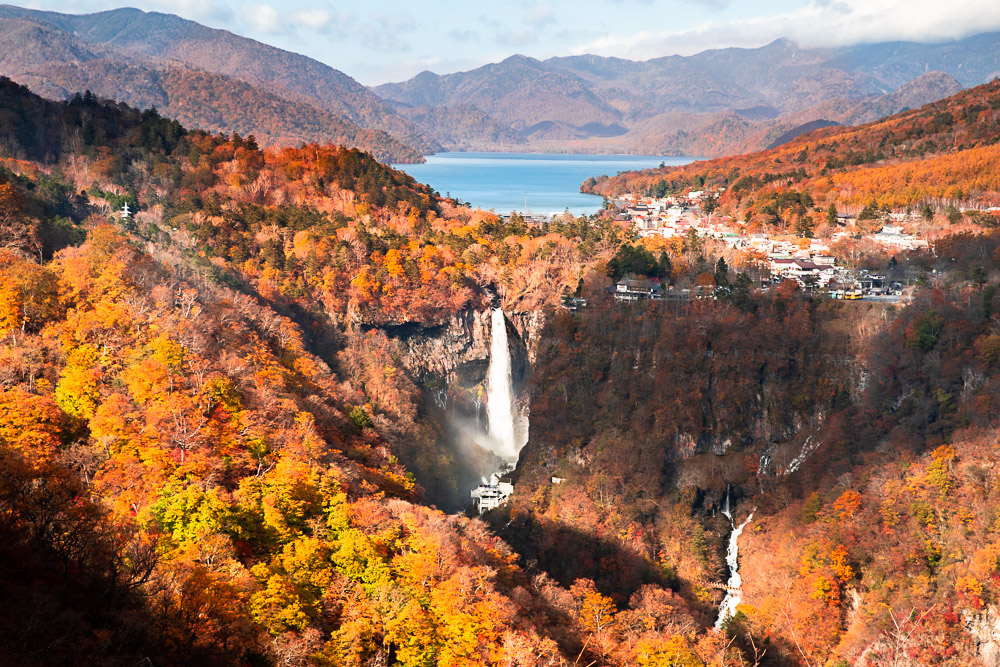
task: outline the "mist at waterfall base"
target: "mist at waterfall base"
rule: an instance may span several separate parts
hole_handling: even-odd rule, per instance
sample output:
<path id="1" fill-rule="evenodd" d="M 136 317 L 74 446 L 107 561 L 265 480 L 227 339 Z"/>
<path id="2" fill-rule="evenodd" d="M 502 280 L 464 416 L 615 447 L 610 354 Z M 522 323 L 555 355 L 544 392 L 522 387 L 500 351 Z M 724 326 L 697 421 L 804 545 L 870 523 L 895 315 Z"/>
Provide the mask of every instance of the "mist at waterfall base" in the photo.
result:
<path id="1" fill-rule="evenodd" d="M 453 471 L 458 488 L 456 502 L 461 502 L 461 506 L 450 504 L 441 507 L 448 511 L 458 511 L 470 501 L 470 492 L 481 483 L 489 482 L 492 476 L 504 474 L 515 467 L 520 451 L 528 440 L 528 409 L 525 402 L 519 400 L 515 389 L 506 317 L 501 309 L 493 309 L 491 315 L 491 333 L 489 363 L 486 373 L 485 391 L 476 401 L 474 414 L 463 414 L 449 403 L 436 405 L 438 420 L 449 448 L 456 460 L 459 468 Z"/>

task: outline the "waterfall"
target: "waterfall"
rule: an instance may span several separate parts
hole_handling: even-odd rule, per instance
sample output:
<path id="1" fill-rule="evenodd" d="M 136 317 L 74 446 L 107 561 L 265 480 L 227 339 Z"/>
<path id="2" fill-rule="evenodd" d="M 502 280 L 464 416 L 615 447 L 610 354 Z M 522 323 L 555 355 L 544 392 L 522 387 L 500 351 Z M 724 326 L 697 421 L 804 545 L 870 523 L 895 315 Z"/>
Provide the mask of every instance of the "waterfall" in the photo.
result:
<path id="1" fill-rule="evenodd" d="M 524 418 L 519 415 L 512 386 L 511 360 L 507 334 L 506 318 L 501 308 L 492 309 L 491 331 L 492 335 L 489 366 L 487 376 L 487 412 L 489 433 L 491 440 L 491 450 L 499 457 L 510 463 L 516 463 L 519 452 L 527 440 L 527 431 Z"/>
<path id="2" fill-rule="evenodd" d="M 730 487 L 727 483 L 727 489 L 726 493 L 724 506 L 722 510 L 722 514 L 727 517 L 731 524 L 733 521 L 731 513 L 730 500 Z"/>
<path id="3" fill-rule="evenodd" d="M 730 536 L 727 552 L 727 564 L 730 571 L 730 575 L 727 585 L 727 592 L 720 606 L 720 612 L 714 627 L 720 630 L 726 618 L 733 616 L 741 601 L 741 577 L 738 570 L 738 540 L 744 528 L 753 517 L 752 512 L 746 520 L 733 530 Z"/>

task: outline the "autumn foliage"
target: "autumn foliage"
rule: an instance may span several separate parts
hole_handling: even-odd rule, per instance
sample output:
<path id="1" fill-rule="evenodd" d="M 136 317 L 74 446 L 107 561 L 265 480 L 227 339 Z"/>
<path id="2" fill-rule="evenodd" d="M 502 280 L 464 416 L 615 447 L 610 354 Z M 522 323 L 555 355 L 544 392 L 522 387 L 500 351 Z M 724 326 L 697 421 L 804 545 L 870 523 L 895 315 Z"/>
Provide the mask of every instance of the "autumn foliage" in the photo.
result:
<path id="1" fill-rule="evenodd" d="M 683 167 L 623 173 L 584 186 L 606 197 L 632 191 L 650 195 L 724 187 L 720 202 L 725 210 L 740 217 L 766 223 L 776 216 L 792 222 L 783 209 L 780 199 L 808 197 L 805 208 L 824 212 L 829 204 L 856 213 L 868 206 L 899 210 L 924 206 L 943 211 L 946 206 L 1000 204 L 1000 184 L 996 179 L 1000 148 L 996 145 L 1000 126 L 1000 85 L 994 81 L 916 109 L 857 127 L 833 127 L 814 131 L 771 150 L 695 163 Z"/>
<path id="2" fill-rule="evenodd" d="M 921 278 L 909 301 L 893 305 L 820 300 L 789 280 L 766 292 L 752 286 L 762 257 L 737 252 L 720 261 L 698 237 L 638 242 L 611 220 L 566 218 L 539 225 L 458 206 L 360 151 L 316 144 L 262 151 L 253 138 L 188 130 L 173 121 L 84 96 L 62 103 L 44 102 L 8 82 L 0 82 L 2 156 L 0 179 L 0 589 L 0 657 L 12 664 L 135 664 L 154 654 L 167 664 L 470 665 L 971 664 L 1000 603 L 994 448 L 1000 411 L 997 234 L 955 234 L 906 259 Z M 722 206 L 742 207 L 761 219 L 810 213 L 821 202 L 991 198 L 996 187 L 955 160 L 969 156 L 979 173 L 993 160 L 996 83 L 943 103 L 857 130 L 824 130 L 765 157 L 714 163 L 701 176 L 730 184 Z M 461 315 L 494 304 L 539 315 L 528 386 L 532 430 L 510 503 L 482 519 L 444 512 L 422 503 L 456 495 L 456 453 L 444 447 L 419 380 L 405 365 L 407 336 L 435 334 Z M 669 283 L 694 282 L 693 298 L 629 304 L 606 298 L 609 277 L 636 271 Z M 729 534 L 753 510 L 740 542 L 743 604 L 715 631 Z M 697 171 L 679 170 L 662 187 L 689 187 Z M 560 294 L 589 300 L 577 313 L 556 307 Z M 894 180 L 908 155 L 912 191 Z"/>

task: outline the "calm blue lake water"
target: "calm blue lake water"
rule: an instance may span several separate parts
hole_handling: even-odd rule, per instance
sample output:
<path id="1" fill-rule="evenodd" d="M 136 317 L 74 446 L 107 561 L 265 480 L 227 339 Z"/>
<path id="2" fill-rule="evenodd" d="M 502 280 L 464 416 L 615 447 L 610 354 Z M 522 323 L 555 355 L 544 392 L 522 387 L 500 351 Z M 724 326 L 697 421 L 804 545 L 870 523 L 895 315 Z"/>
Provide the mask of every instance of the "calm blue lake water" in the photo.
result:
<path id="1" fill-rule="evenodd" d="M 602 203 L 602 197 L 580 193 L 579 185 L 590 176 L 613 175 L 621 171 L 650 168 L 661 164 L 674 165 L 686 164 L 698 158 L 645 156 L 452 152 L 430 155 L 424 164 L 392 165 L 437 190 L 443 196 L 451 196 L 477 207 L 503 214 L 513 211 L 524 212 L 526 199 L 528 212 L 539 214 L 561 213 L 568 209 L 572 214 L 581 215 L 597 212 Z"/>

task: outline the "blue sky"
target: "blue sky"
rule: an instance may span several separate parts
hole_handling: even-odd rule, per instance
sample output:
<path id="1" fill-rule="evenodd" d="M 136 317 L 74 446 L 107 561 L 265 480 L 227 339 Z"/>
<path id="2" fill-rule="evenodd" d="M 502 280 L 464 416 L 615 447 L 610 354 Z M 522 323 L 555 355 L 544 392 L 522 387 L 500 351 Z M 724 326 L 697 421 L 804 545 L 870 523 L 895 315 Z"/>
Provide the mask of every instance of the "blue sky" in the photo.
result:
<path id="1" fill-rule="evenodd" d="M 784 36 L 810 47 L 903 39 L 933 42 L 1000 28 L 1000 0 L 673 0 L 479 0 L 340 0 L 332 3 L 309 0 L 133 0 L 128 4 L 145 10 L 167 12 L 310 56 L 341 70 L 368 85 L 406 79 L 425 69 L 440 73 L 466 70 L 519 53 L 536 57 L 590 53 L 641 60 L 676 53 L 684 55 L 725 46 L 758 46 Z M 86 13 L 124 6 L 121 2 L 99 0 L 32 0 L 23 6 L 63 12 Z"/>

